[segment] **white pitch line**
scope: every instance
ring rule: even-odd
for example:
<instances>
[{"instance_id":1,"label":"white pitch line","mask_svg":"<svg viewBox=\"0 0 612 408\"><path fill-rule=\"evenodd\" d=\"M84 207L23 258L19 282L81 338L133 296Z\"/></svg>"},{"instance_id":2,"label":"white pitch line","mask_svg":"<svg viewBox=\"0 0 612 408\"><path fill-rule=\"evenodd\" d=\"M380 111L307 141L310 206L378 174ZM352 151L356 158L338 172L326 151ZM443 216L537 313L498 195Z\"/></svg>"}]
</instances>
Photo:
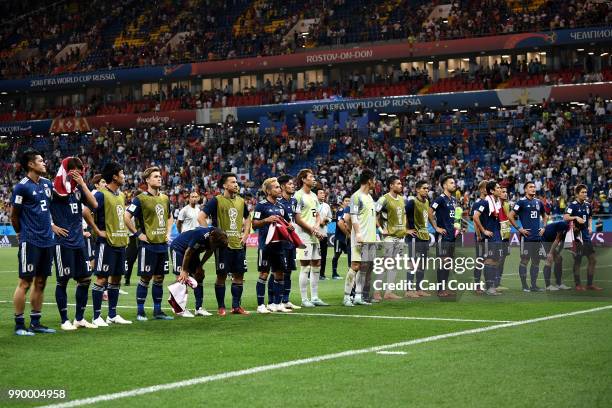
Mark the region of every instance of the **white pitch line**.
<instances>
[{"instance_id":1,"label":"white pitch line","mask_svg":"<svg viewBox=\"0 0 612 408\"><path fill-rule=\"evenodd\" d=\"M513 321L505 320L481 320L471 319L449 318L423 317L401 316L362 315L334 314L322 313L277 313L274 315L283 315L281 316L292 315L319 316L330 317L346 317L382 319L411 320L436 321L468 322L485 323L507 323ZM130 309L136 309L137 306L118 305L117 308ZM47 305L56 306L56 303L50 302L43 302L43 305ZM13 303L10 301L0 300L0 303ZM67 306L76 306L76 304L68 303ZM145 309L152 309L152 306L146 306ZM171 310L170 308L165 310Z\"/></svg>"},{"instance_id":2,"label":"white pitch line","mask_svg":"<svg viewBox=\"0 0 612 408\"><path fill-rule=\"evenodd\" d=\"M500 324L485 327L454 332L390 344L340 352L261 366L240 370L193 378L186 380L140 388L115 393L107 394L55 404L48 405L43 408L63 408L74 407L148 394L166 390L178 389L190 386L270 371L331 360L387 350L402 347L406 347L466 335L483 333L499 329L518 326L589 313L612 309L612 305L526 320Z\"/></svg>"},{"instance_id":3,"label":"white pitch line","mask_svg":"<svg viewBox=\"0 0 612 408\"><path fill-rule=\"evenodd\" d=\"M407 353L408 352L398 351L380 351L375 354L386 355L406 355Z\"/></svg>"},{"instance_id":4,"label":"white pitch line","mask_svg":"<svg viewBox=\"0 0 612 408\"><path fill-rule=\"evenodd\" d=\"M336 317L359 318L386 319L409 320L422 320L441 321L464 322L491 323L508 323L513 321L505 320L487 320L471 319L449 318L424 317L402 316L393 316L371 315L358 315L342 314L320 313L307 313L297 312L295 313L283 313L282 315L322 316L327 317Z\"/></svg>"}]
</instances>

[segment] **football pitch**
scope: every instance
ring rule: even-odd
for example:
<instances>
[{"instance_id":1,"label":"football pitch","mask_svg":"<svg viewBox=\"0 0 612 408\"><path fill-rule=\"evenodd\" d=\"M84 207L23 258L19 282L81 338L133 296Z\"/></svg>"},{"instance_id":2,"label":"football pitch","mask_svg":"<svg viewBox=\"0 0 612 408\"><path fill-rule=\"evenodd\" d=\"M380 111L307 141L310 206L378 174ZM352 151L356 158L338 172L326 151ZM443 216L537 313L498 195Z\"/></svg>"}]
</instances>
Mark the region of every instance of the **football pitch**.
<instances>
[{"instance_id":1,"label":"football pitch","mask_svg":"<svg viewBox=\"0 0 612 408\"><path fill-rule=\"evenodd\" d=\"M249 249L243 303L251 316L202 317L169 321L136 322L135 293L136 275L130 287L122 287L130 293L120 296L118 313L135 323L129 325L61 333L54 297L55 278L48 279L42 323L59 330L57 334L18 337L13 334L12 296L17 280L17 249L0 249L0 406L64 406L151 407L194 406L219 407L347 407L351 406L436 407L609 407L612 395L612 249L597 248L598 265L595 283L605 291L577 293L573 291L523 293L520 289L516 248L507 261L502 284L511 290L498 297L483 297L466 291L452 301L442 301L435 297L386 301L379 304L349 308L341 306L344 281L325 280L319 283L320 297L333 306L302 309L290 314L255 315L256 251ZM8 397L8 389L66 390L68 399L17 401ZM205 307L215 313L213 263L206 264ZM565 251L563 282L573 287L570 255ZM299 290L295 271L291 301L299 305ZM74 283L68 285L69 304L74 304ZM341 256L339 272L346 274L346 255ZM91 296L85 318L91 320ZM435 281L435 271L428 271L426 278ZM474 250L468 248L459 250L472 257ZM331 250L326 275L331 276ZM458 279L471 281L471 271ZM586 282L585 259L581 278ZM74 306L69 307L69 317L74 318ZM539 286L543 286L541 264ZM228 286L226 302L231 302ZM108 312L104 302L103 317Z\"/></svg>"}]
</instances>

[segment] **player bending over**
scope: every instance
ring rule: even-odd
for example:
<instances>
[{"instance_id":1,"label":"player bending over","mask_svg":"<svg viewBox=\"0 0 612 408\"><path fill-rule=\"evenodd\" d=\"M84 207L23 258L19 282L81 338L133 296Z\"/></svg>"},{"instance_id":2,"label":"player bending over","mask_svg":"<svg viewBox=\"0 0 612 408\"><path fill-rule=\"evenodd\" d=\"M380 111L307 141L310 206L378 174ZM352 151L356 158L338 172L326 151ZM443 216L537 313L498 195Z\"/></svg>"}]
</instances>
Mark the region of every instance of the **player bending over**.
<instances>
[{"instance_id":1,"label":"player bending over","mask_svg":"<svg viewBox=\"0 0 612 408\"><path fill-rule=\"evenodd\" d=\"M207 312L203 306L204 292L203 282L205 275L203 267L205 263L213 254L216 249L226 248L228 241L228 237L222 230L212 227L198 227L181 233L173 240L170 247L173 267L173 273L177 276L177 280L186 284L189 276L193 277L199 285L194 289L195 305L195 316L209 316L212 314ZM188 309L180 314L183 317L195 317ZM203 252L202 259L199 258Z\"/></svg>"}]
</instances>

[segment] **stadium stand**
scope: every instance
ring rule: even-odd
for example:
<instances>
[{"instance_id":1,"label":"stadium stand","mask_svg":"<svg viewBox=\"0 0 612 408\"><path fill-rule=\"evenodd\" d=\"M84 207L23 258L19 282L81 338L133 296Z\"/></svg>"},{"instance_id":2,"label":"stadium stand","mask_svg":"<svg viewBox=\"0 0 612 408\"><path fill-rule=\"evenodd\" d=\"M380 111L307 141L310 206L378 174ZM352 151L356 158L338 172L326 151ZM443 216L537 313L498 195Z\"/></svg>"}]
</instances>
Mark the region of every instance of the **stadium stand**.
<instances>
[{"instance_id":1,"label":"stadium stand","mask_svg":"<svg viewBox=\"0 0 612 408\"><path fill-rule=\"evenodd\" d=\"M409 192L418 178L434 181L445 172L458 177L459 197L466 206L474 199L475 186L482 178L497 177L507 186L512 199L522 194L521 187L526 180L535 180L538 194L546 199L554 213L562 213L571 194L570 186L582 182L588 185L595 212L611 213L612 193L612 150L609 143L612 126L612 104L595 97L581 106L548 103L541 107L518 107L512 110L455 112L435 112L427 111L384 118L364 129L339 130L314 127L306 131L299 125L293 133L284 136L273 128L261 132L254 126L235 124L208 127L184 126L141 127L125 133L109 128L96 129L89 133L5 139L2 144L2 199L4 210L8 210L8 188L16 182L19 173L15 160L19 152L31 146L44 152L53 170L66 155L79 155L87 165L89 176L107 161L117 160L124 166L129 189L138 188L143 169L154 164L162 167L162 174L173 204L181 206L191 190L196 189L208 198L216 192L216 180L223 171L233 171L244 176L243 193L256 198L258 185L267 177L284 173L295 174L301 168L312 167L330 190L330 202L335 203L348 191L360 168L376 169L380 180L392 174L402 177Z\"/></svg>"},{"instance_id":2,"label":"stadium stand","mask_svg":"<svg viewBox=\"0 0 612 408\"><path fill-rule=\"evenodd\" d=\"M2 79L85 71L114 67L129 67L173 64L196 61L291 53L302 48L401 39L413 42L555 29L608 25L612 17L611 3L590 0L520 2L518 6L513 2L502 0L474 1L457 1L449 8L436 12L437 2L401 0L357 0L349 2L343 0L277 1L161 0L150 2L139 0L123 0L115 2L94 1L86 3L74 1L59 1L32 11L19 18L21 8L7 9L6 22L0 30L0 75Z\"/></svg>"},{"instance_id":3,"label":"stadium stand","mask_svg":"<svg viewBox=\"0 0 612 408\"><path fill-rule=\"evenodd\" d=\"M56 106L52 108L23 110L18 106L7 104L0 106L0 123L18 121L127 113L163 112L187 109L234 107L328 99L336 96L344 98L360 98L442 93L504 88L531 87L545 85L575 84L608 81L612 80L612 69L608 68L598 72L578 68L549 71L537 61L512 65L506 61L485 67L475 66L473 70L463 70L452 73L452 77L432 81L427 72L413 69L387 76L376 75L372 77L357 72L327 86L321 83L312 83L302 89L297 89L292 79L284 82L280 79L274 84L266 82L260 90L254 88L233 91L230 87L194 93L183 87L175 87L171 93L157 92L141 100L114 102L107 102L95 100L89 103L75 106Z\"/></svg>"}]
</instances>

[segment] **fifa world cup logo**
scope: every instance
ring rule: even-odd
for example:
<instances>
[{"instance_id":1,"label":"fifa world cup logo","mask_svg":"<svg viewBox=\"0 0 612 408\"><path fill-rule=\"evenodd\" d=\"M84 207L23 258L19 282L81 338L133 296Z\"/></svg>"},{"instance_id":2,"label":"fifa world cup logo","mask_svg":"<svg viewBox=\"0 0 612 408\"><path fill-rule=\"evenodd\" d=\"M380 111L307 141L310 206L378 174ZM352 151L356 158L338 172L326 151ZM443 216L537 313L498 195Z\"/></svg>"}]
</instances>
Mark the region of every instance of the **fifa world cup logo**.
<instances>
[{"instance_id":1,"label":"fifa world cup logo","mask_svg":"<svg viewBox=\"0 0 612 408\"><path fill-rule=\"evenodd\" d=\"M155 207L155 212L158 218L159 227L165 227L165 213L164 208L161 204L157 204Z\"/></svg>"},{"instance_id":2,"label":"fifa world cup logo","mask_svg":"<svg viewBox=\"0 0 612 408\"><path fill-rule=\"evenodd\" d=\"M124 213L125 211L124 207L121 205L117 205L116 208L117 215L118 217L119 229L121 230L125 229Z\"/></svg>"},{"instance_id":3,"label":"fifa world cup logo","mask_svg":"<svg viewBox=\"0 0 612 408\"><path fill-rule=\"evenodd\" d=\"M398 219L398 223L399 225L403 225L404 216L404 208L402 207L397 207L396 210L397 217Z\"/></svg>"},{"instance_id":4,"label":"fifa world cup logo","mask_svg":"<svg viewBox=\"0 0 612 408\"><path fill-rule=\"evenodd\" d=\"M231 208L228 210L228 214L230 219L230 230L236 230L237 228L237 220L238 212L236 208Z\"/></svg>"}]
</instances>

